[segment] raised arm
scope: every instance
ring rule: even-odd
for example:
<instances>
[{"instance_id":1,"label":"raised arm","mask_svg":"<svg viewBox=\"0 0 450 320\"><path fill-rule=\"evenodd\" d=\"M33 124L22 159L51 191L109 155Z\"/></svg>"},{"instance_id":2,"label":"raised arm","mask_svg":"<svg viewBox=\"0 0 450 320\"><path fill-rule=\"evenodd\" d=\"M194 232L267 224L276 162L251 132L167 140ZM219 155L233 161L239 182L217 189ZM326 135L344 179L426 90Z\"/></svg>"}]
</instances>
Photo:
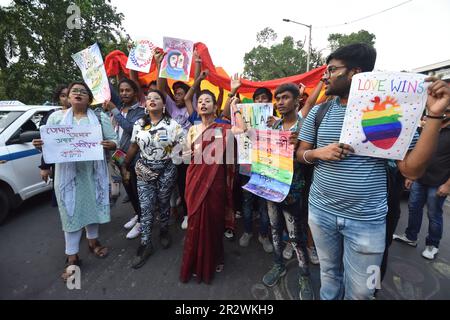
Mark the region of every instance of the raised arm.
<instances>
[{"instance_id":1,"label":"raised arm","mask_svg":"<svg viewBox=\"0 0 450 320\"><path fill-rule=\"evenodd\" d=\"M236 94L238 90L241 86L242 84L239 75L237 73L232 76L230 84L231 90L225 103L225 105L222 114L226 117L230 119L231 119L231 116L230 107L232 99Z\"/></svg>"},{"instance_id":2,"label":"raised arm","mask_svg":"<svg viewBox=\"0 0 450 320\"><path fill-rule=\"evenodd\" d=\"M167 79L165 78L161 78L159 75L160 70L162 61L163 61L165 54L162 50L155 50L154 53L154 57L157 68L157 75L158 73L157 80L157 89L162 92L168 96L173 100L174 100L174 98L173 94L168 85Z\"/></svg>"},{"instance_id":3,"label":"raised arm","mask_svg":"<svg viewBox=\"0 0 450 320\"><path fill-rule=\"evenodd\" d=\"M428 112L426 125L424 127L417 143L413 150L407 153L403 161L397 161L399 169L403 176L411 180L415 180L421 177L425 171L428 164L437 146L439 133L446 109L450 106L450 85L441 80L437 80L436 78L430 77L425 80L432 82L428 88L427 110Z\"/></svg>"},{"instance_id":4,"label":"raised arm","mask_svg":"<svg viewBox=\"0 0 450 320\"><path fill-rule=\"evenodd\" d=\"M203 71L201 71L199 76L195 79L194 83L190 88L186 94L184 98L184 100L187 110L190 116L194 111L194 107L192 103L193 97L195 93L198 89L199 88L202 81L206 78L209 73L208 69ZM198 99L198 94L197 97Z\"/></svg>"},{"instance_id":5,"label":"raised arm","mask_svg":"<svg viewBox=\"0 0 450 320\"><path fill-rule=\"evenodd\" d=\"M233 134L239 134L247 131L247 127L245 122L242 116L242 113L237 109L237 105L240 101L238 97L233 97L230 104L230 108L233 113L235 117L235 126L232 127L232 130Z\"/></svg>"},{"instance_id":6,"label":"raised arm","mask_svg":"<svg viewBox=\"0 0 450 320\"><path fill-rule=\"evenodd\" d=\"M217 104L218 108L220 108L221 109L223 102L224 91L222 87L219 87L219 94L217 100Z\"/></svg>"},{"instance_id":7,"label":"raised arm","mask_svg":"<svg viewBox=\"0 0 450 320\"><path fill-rule=\"evenodd\" d=\"M323 87L324 83L322 79L321 79L311 94L307 99L302 109L301 110L303 117L304 118L306 118L309 112L316 104L318 98Z\"/></svg>"}]
</instances>

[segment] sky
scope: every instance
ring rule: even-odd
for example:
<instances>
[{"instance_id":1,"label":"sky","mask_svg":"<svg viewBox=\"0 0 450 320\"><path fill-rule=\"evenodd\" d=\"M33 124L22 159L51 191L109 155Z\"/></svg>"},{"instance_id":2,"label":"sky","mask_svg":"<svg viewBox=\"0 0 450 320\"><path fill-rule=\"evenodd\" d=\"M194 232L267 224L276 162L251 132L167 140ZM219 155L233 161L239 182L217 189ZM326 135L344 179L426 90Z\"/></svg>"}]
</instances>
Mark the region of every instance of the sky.
<instances>
[{"instance_id":1,"label":"sky","mask_svg":"<svg viewBox=\"0 0 450 320\"><path fill-rule=\"evenodd\" d=\"M340 33L347 34L364 29L376 35L375 45L378 54L376 70L393 71L409 70L450 59L450 0L413 0L399 7L360 21L344 25L344 23L356 20L392 7L408 0L378 0L374 1L352 0L323 0L319 1L289 0L172 0L165 2L134 0L111 0L112 5L125 15L123 26L132 39L150 39L161 47L163 36L180 38L205 43L216 66L221 66L230 74L243 71L243 56L257 45L256 34L266 27L272 28L278 35L279 43L286 36L291 35L296 40L308 41L309 28L292 23L282 22L283 18L297 21L312 26L312 47L320 50L325 55L329 54L327 37L331 33ZM11 1L0 0L0 5L7 5Z\"/></svg>"}]
</instances>

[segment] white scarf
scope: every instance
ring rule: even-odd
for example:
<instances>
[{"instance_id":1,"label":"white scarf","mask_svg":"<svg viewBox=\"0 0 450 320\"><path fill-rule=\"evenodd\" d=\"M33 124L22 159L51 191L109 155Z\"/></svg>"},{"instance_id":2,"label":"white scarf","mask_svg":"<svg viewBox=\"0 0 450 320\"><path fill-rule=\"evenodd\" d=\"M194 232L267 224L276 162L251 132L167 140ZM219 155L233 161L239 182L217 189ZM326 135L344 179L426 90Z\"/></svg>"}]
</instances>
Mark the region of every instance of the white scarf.
<instances>
[{"instance_id":1,"label":"white scarf","mask_svg":"<svg viewBox=\"0 0 450 320\"><path fill-rule=\"evenodd\" d=\"M62 205L66 209L67 215L71 217L74 215L76 194L76 185L75 181L76 173L76 162L60 163L60 172L59 183L60 197ZM109 205L109 178L106 159L98 161L94 161L94 174L96 193L96 203L99 205ZM63 125L73 125L73 110L71 107L64 116L60 124ZM91 109L87 109L87 114L90 124L96 125L100 124L96 115Z\"/></svg>"}]
</instances>

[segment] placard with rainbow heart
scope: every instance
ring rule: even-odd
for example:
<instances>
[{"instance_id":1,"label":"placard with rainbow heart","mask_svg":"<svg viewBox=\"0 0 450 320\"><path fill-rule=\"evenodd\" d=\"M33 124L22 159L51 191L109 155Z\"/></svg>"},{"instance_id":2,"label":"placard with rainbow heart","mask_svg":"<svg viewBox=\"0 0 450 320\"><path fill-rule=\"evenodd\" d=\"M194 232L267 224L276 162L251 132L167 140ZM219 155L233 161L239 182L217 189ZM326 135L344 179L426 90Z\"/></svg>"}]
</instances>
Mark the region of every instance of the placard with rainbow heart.
<instances>
[{"instance_id":1,"label":"placard with rainbow heart","mask_svg":"<svg viewBox=\"0 0 450 320\"><path fill-rule=\"evenodd\" d=\"M339 142L351 145L355 150L355 154L359 155L390 159L401 160L405 157L417 128L426 104L428 83L424 81L426 76L421 74L385 72L368 72L358 74L353 77L344 121Z\"/></svg>"}]
</instances>

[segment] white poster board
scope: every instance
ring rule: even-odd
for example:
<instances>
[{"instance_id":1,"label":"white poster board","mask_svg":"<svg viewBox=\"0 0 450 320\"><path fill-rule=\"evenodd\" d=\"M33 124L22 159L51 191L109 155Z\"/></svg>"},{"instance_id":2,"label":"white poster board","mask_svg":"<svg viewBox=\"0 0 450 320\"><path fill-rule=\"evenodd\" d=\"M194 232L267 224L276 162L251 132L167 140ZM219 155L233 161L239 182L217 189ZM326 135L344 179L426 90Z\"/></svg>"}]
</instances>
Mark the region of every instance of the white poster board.
<instances>
[{"instance_id":1,"label":"white poster board","mask_svg":"<svg viewBox=\"0 0 450 320\"><path fill-rule=\"evenodd\" d=\"M241 112L243 119L245 122L248 130L253 129L268 130L267 123L268 118L273 115L273 104L269 103L247 103L243 104L237 104L237 109ZM252 142L248 132L240 134L236 137L238 144L238 164L252 164ZM232 115L232 124L235 125L235 115Z\"/></svg>"},{"instance_id":2,"label":"white poster board","mask_svg":"<svg viewBox=\"0 0 450 320\"><path fill-rule=\"evenodd\" d=\"M149 73L153 56L153 50L156 49L154 42L147 40L139 40L134 43L134 45L129 54L127 63L126 68L142 72Z\"/></svg>"},{"instance_id":3,"label":"white poster board","mask_svg":"<svg viewBox=\"0 0 450 320\"><path fill-rule=\"evenodd\" d=\"M97 43L95 44L71 56L72 57L81 71L85 82L93 93L94 99L91 105L99 104L111 99L111 95L109 83L100 50Z\"/></svg>"},{"instance_id":4,"label":"white poster board","mask_svg":"<svg viewBox=\"0 0 450 320\"><path fill-rule=\"evenodd\" d=\"M40 128L41 138L44 142L42 150L43 150L43 156L46 163L55 163L72 162L87 161L104 160L103 146L99 143L103 140L102 135L102 130L100 125L87 125L83 126L61 125L45 125Z\"/></svg>"},{"instance_id":5,"label":"white poster board","mask_svg":"<svg viewBox=\"0 0 450 320\"><path fill-rule=\"evenodd\" d=\"M426 104L428 84L423 81L427 77L421 74L384 72L367 72L353 76L344 122L341 133L340 142L351 145L355 150L355 154L359 155L390 159L401 160L405 157L417 128Z\"/></svg>"}]
</instances>

